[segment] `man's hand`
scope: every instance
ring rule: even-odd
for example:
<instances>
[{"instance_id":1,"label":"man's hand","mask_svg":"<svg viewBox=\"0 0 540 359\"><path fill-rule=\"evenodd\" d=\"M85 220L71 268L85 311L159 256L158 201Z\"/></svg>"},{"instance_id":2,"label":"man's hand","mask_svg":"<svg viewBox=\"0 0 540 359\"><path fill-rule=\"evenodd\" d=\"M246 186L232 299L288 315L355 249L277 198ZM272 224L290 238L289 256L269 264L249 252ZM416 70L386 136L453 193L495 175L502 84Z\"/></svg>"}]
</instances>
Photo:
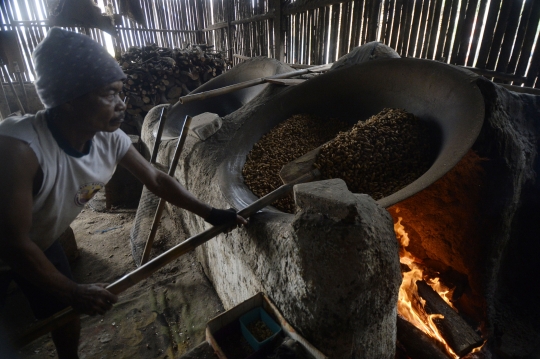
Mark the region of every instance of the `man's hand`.
<instances>
[{"instance_id":1,"label":"man's hand","mask_svg":"<svg viewBox=\"0 0 540 359\"><path fill-rule=\"evenodd\" d=\"M212 208L209 214L205 219L205 221L213 225L213 226L217 226L230 223L232 227L233 224L240 225L246 225L248 220L236 214L238 213L232 208L225 210L218 209Z\"/></svg>"},{"instance_id":2,"label":"man's hand","mask_svg":"<svg viewBox=\"0 0 540 359\"><path fill-rule=\"evenodd\" d=\"M102 283L98 283L94 284L77 284L77 285L72 296L71 305L76 311L92 316L97 314L102 315L112 308L112 305L118 301L118 297L105 289L108 284Z\"/></svg>"}]
</instances>

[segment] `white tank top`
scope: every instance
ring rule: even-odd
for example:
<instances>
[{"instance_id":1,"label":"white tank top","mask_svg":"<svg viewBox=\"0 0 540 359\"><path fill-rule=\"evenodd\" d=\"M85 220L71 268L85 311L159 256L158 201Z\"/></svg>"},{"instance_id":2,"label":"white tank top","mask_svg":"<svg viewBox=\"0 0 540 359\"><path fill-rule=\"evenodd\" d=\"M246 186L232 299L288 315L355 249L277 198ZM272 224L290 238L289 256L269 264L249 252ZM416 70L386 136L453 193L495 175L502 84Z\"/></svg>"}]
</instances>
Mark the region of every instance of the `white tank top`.
<instances>
[{"instance_id":1,"label":"white tank top","mask_svg":"<svg viewBox=\"0 0 540 359\"><path fill-rule=\"evenodd\" d=\"M110 180L118 163L127 152L131 144L130 138L121 129L111 133L99 132L93 138L89 153L80 157L76 157L69 155L60 148L48 127L45 118L45 111L41 111L34 115L7 118L0 123L0 135L16 138L28 144L36 155L40 166L43 172L43 183L37 195L33 198L32 221L29 236L42 250L46 250L67 228L81 211L86 203ZM5 265L0 260L0 270L5 269Z\"/></svg>"}]
</instances>

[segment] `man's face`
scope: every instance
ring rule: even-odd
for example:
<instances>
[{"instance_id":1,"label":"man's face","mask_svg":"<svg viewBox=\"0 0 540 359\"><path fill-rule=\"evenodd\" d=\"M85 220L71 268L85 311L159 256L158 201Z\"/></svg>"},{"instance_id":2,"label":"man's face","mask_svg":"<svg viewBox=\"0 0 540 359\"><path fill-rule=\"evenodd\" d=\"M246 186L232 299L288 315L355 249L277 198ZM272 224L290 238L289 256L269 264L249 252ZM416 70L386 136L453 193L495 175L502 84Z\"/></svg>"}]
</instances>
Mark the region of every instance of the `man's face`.
<instances>
[{"instance_id":1,"label":"man's face","mask_svg":"<svg viewBox=\"0 0 540 359\"><path fill-rule=\"evenodd\" d=\"M117 81L95 90L72 101L71 102L75 122L78 128L85 131L94 132L112 132L119 128L124 119L124 113L126 106L119 96L119 93L122 89L123 85L122 81Z\"/></svg>"}]
</instances>

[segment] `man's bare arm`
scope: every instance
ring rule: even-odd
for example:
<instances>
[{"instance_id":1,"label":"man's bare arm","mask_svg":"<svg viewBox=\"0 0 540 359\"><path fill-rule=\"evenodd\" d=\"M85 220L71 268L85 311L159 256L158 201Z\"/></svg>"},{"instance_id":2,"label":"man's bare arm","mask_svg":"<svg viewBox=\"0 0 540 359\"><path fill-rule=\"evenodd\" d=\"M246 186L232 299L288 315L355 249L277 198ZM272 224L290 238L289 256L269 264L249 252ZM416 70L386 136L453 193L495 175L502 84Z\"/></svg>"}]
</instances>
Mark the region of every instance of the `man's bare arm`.
<instances>
[{"instance_id":1,"label":"man's bare arm","mask_svg":"<svg viewBox=\"0 0 540 359\"><path fill-rule=\"evenodd\" d=\"M140 180L145 184L148 189L160 197L171 203L194 213L205 219L207 219L210 214L212 207L196 198L177 181L172 177L165 173L156 169L147 162L137 151L132 145L119 164L127 169ZM237 216L236 223L242 225L248 224L242 216Z\"/></svg>"},{"instance_id":2,"label":"man's bare arm","mask_svg":"<svg viewBox=\"0 0 540 359\"><path fill-rule=\"evenodd\" d=\"M0 136L0 162L2 166L0 173L0 258L4 261L16 272L38 287L51 293L65 303L86 314L102 314L109 309L118 298L104 289L102 285L81 285L74 282L60 273L46 257L43 252L29 237L32 220L33 194L34 179L40 168L35 154L27 144L16 139Z\"/></svg>"}]
</instances>

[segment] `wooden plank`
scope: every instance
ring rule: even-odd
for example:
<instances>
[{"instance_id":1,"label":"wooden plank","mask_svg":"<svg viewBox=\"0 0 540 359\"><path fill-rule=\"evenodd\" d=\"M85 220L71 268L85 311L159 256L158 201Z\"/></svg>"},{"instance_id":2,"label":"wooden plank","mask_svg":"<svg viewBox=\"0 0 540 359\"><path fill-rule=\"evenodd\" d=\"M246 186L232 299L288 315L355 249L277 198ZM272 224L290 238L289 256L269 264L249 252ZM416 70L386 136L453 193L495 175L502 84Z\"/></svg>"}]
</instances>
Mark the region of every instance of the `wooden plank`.
<instances>
[{"instance_id":1,"label":"wooden plank","mask_svg":"<svg viewBox=\"0 0 540 359\"><path fill-rule=\"evenodd\" d=\"M520 86L510 85L502 83L498 85L506 88L511 91L520 93L524 93L533 95L540 96L540 89L538 88L524 87Z\"/></svg>"},{"instance_id":2,"label":"wooden plank","mask_svg":"<svg viewBox=\"0 0 540 359\"><path fill-rule=\"evenodd\" d=\"M282 9L285 15L291 15L309 10L328 6L337 5L344 2L352 0L297 0L297 1L290 3Z\"/></svg>"},{"instance_id":3,"label":"wooden plank","mask_svg":"<svg viewBox=\"0 0 540 359\"><path fill-rule=\"evenodd\" d=\"M469 51L470 39L473 31L474 23L474 17L476 12L476 8L478 4L478 0L469 0L469 4L467 6L467 11L465 17L463 21L463 32L462 30L458 55L455 62L459 65L465 65L467 58L467 54Z\"/></svg>"},{"instance_id":4,"label":"wooden plank","mask_svg":"<svg viewBox=\"0 0 540 359\"><path fill-rule=\"evenodd\" d=\"M467 2L466 0L462 0L461 4L457 18L457 25L454 37L454 44L450 58L450 64L456 64L458 55L459 53L459 49L463 46L467 45L461 43L463 28L464 19L466 15Z\"/></svg>"},{"instance_id":5,"label":"wooden plank","mask_svg":"<svg viewBox=\"0 0 540 359\"><path fill-rule=\"evenodd\" d=\"M498 58L501 46L508 21L510 15L510 11L513 0L503 0L499 18L497 24L494 35L492 44L488 58L486 68L490 69L494 69Z\"/></svg>"},{"instance_id":6,"label":"wooden plank","mask_svg":"<svg viewBox=\"0 0 540 359\"><path fill-rule=\"evenodd\" d=\"M433 321L445 339L447 343L458 356L463 356L467 354L473 349L483 343L483 339L470 327L456 311L452 308L424 281L417 281L418 293L426 302L424 308L427 314L440 314L444 316L443 318L434 318Z\"/></svg>"},{"instance_id":7,"label":"wooden plank","mask_svg":"<svg viewBox=\"0 0 540 359\"><path fill-rule=\"evenodd\" d=\"M518 83L523 83L526 81L526 77L508 73L503 73L491 70L477 68L465 66L459 66L461 67L468 70L483 76L490 78L492 77L507 81L512 81Z\"/></svg>"},{"instance_id":8,"label":"wooden plank","mask_svg":"<svg viewBox=\"0 0 540 359\"><path fill-rule=\"evenodd\" d=\"M528 23L524 40L519 60L515 71L516 75L525 76L527 68L530 57L532 54L532 50L536 33L537 26L540 21L540 1L534 1L532 10L530 18Z\"/></svg>"},{"instance_id":9,"label":"wooden plank","mask_svg":"<svg viewBox=\"0 0 540 359\"><path fill-rule=\"evenodd\" d=\"M407 356L416 359L450 359L450 357L440 348L438 343L435 339L428 336L415 326L399 315L397 316L397 336L398 344L405 349Z\"/></svg>"},{"instance_id":10,"label":"wooden plank","mask_svg":"<svg viewBox=\"0 0 540 359\"><path fill-rule=\"evenodd\" d=\"M496 67L496 71L501 72L508 72L507 69L513 47L519 24L521 16L522 2L518 1L514 1L512 5L503 41L501 46L501 50L498 58ZM516 52L520 51L517 48Z\"/></svg>"}]
</instances>

